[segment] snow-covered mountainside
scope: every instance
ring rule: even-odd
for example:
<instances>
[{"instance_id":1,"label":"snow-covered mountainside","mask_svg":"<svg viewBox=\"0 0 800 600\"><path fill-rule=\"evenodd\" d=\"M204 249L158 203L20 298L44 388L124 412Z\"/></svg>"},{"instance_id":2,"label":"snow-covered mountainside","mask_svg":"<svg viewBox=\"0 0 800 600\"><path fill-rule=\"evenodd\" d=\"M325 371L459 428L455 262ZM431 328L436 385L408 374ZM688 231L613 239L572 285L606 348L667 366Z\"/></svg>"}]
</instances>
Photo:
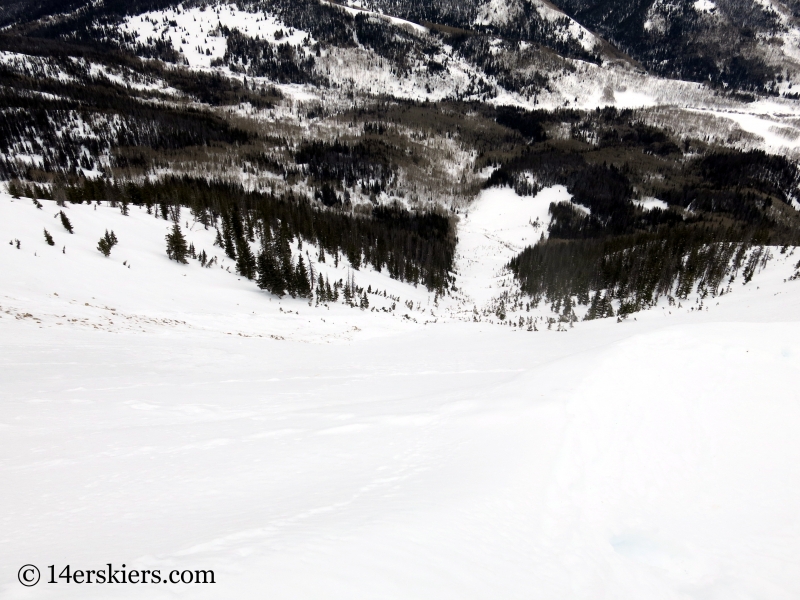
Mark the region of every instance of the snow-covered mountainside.
<instances>
[{"instance_id":1,"label":"snow-covered mountainside","mask_svg":"<svg viewBox=\"0 0 800 600\"><path fill-rule=\"evenodd\" d=\"M794 383L800 352L800 281L790 280L798 255L775 247L775 257L745 285L737 278L730 292L713 300L692 295L679 307L664 303L622 321L608 318L578 323L565 334L541 325L535 333L496 318L463 319L464 307L487 301L503 283L499 271L523 246L546 231L549 201L571 202L565 188L552 188L528 198L501 189L484 193L458 223L457 293L435 306L433 295L362 266L355 280L374 289L368 309L274 297L237 275L209 230L188 216L179 224L190 244L220 261L210 268L168 260L164 250L171 223L133 206L127 216L106 204L66 205L0 196L0 373L0 419L3 473L1 591L3 598L229 597L324 598L485 598L692 597L793 598L800 592L800 536L793 513L800 499L800 443L796 434L800 417ZM143 570L213 570L216 583L183 585L47 583L49 568L99 569ZM14 577L26 562L42 569L41 583L26 589ZM95 246L107 230L119 240L107 258ZM397 297L395 310L382 311L384 290ZM70 234L59 221L63 209L74 232ZM313 265L335 277L331 263ZM337 274L348 277L344 258Z\"/></svg>"},{"instance_id":2,"label":"snow-covered mountainside","mask_svg":"<svg viewBox=\"0 0 800 600\"><path fill-rule=\"evenodd\" d=\"M0 465L0 598L541 598L790 599L800 594L800 532L797 525L800 406L794 388L800 340L800 23L794 0L13 0L0 3Z\"/></svg>"},{"instance_id":3,"label":"snow-covered mountainside","mask_svg":"<svg viewBox=\"0 0 800 600\"><path fill-rule=\"evenodd\" d=\"M289 173L302 140L351 136L368 118L373 125L388 118L381 104L422 107L441 102L462 119L491 118L493 109L511 106L526 110L563 111L558 119L566 126L577 118L563 109L587 113L603 107L638 110L630 120L656 126L677 139L798 157L800 111L792 89L798 43L787 12L778 10L783 29L767 40L757 36L758 43L776 50L770 55L776 71L759 84L747 79L751 63L734 65L713 76L669 66L683 55L676 53L642 65L549 3L499 0L483 4L371 3L343 6L309 0L298 2L179 2L147 0L127 6L112 1L53 6L40 2L26 14L23 1L9 7L0 41L0 82L4 90L0 105L0 178L51 181L57 174L90 177L157 175L172 172L250 179L260 190L284 185L269 179ZM404 141L393 145L411 156L410 139L427 147L429 155L398 173L416 181L417 197L449 205L454 197L470 201L475 172L502 160L503 156L486 156L497 140L476 141L450 123L416 119L404 109L390 117ZM226 157L235 153L236 170L248 159L252 165L233 173ZM473 133L484 136L487 128L478 122ZM291 185L297 192L314 194L307 187ZM556 136L574 137L576 133L562 129ZM213 153L204 149L209 145L226 147ZM708 44L719 38L697 36Z\"/></svg>"}]
</instances>

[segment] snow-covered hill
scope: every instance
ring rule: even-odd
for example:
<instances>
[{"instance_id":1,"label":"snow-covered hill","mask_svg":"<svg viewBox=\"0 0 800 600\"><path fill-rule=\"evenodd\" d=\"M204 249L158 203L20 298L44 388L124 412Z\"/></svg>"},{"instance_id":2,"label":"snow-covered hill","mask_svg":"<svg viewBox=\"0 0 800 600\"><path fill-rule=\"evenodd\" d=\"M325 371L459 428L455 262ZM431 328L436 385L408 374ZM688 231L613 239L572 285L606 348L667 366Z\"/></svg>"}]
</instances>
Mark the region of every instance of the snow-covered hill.
<instances>
[{"instance_id":1,"label":"snow-covered hill","mask_svg":"<svg viewBox=\"0 0 800 600\"><path fill-rule=\"evenodd\" d=\"M0 466L4 483L0 501L0 594L5 598L410 598L795 598L800 592L800 533L794 513L800 500L800 408L794 382L800 362L800 281L788 281L798 255L777 255L752 281L701 310L660 306L619 324L612 318L580 323L566 333L459 321L459 303L490 298L495 273L510 252L542 232L531 224L546 217L545 201L569 199L553 188L537 199L489 190L459 223L458 282L465 298L442 298L442 319L425 292L364 269L355 275L360 283L415 302L414 310L385 312L273 298L228 271L211 232L183 217L187 239L221 261L210 269L168 261L163 248L168 223L133 206L128 217L107 206L67 205L74 235L63 230L54 203L1 198L0 206ZM101 569L108 563L129 569L214 569L215 585L48 584L48 568ZM25 563L37 564L44 575L38 586L25 589L14 577ZM94 247L107 228L120 240L107 259ZM50 231L56 245L46 244L42 229Z\"/></svg>"}]
</instances>

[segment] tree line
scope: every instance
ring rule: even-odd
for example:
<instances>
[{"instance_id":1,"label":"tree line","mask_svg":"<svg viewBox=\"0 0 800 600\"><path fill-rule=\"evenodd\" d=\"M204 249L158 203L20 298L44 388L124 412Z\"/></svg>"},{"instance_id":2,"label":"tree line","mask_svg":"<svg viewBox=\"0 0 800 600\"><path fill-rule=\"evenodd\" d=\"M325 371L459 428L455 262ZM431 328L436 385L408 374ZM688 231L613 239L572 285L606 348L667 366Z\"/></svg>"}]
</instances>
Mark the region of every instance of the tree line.
<instances>
[{"instance_id":1,"label":"tree line","mask_svg":"<svg viewBox=\"0 0 800 600\"><path fill-rule=\"evenodd\" d=\"M188 207L196 219L206 227L218 227L220 245L236 264L238 272L249 279L257 279L277 290L282 285L286 292L301 291L297 271L302 266L293 261L288 249L289 242L314 245L320 253L314 258L320 262L345 258L354 270L369 266L378 271L386 270L393 278L443 293L451 286L455 244L454 225L449 216L438 212L411 212L400 206L375 206L369 214L327 208L320 203L291 193L276 195L245 190L236 184L183 177L168 177L156 182L136 183L113 183L102 180L85 180L65 187L64 194L70 202L78 203L95 200L107 200L124 205L141 205L157 218L170 219L171 210L178 206ZM255 242L258 237L261 247L258 254L253 253L248 242Z\"/></svg>"}]
</instances>

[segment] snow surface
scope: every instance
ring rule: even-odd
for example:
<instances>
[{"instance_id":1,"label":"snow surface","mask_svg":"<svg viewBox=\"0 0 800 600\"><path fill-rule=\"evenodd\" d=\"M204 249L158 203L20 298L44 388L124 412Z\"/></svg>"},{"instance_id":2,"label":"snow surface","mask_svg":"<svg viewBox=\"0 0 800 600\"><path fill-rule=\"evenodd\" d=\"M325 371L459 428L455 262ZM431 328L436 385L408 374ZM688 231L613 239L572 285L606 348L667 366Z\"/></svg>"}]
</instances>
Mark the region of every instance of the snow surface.
<instances>
[{"instance_id":1,"label":"snow surface","mask_svg":"<svg viewBox=\"0 0 800 600\"><path fill-rule=\"evenodd\" d=\"M234 4L220 3L207 6L183 9L173 8L148 12L125 18L122 29L143 44L160 37L168 39L192 69L211 70L212 60L223 58L226 48L226 39L219 28L224 27L237 30L245 36L278 44L288 43L307 56L311 56L315 38L308 32L288 27L273 14L241 10ZM410 77L398 78L388 63L373 51L362 48L340 48L326 50L316 62L318 72L344 88L356 88L366 93L424 100L438 100L452 96L458 89L465 90L476 76L476 69L454 54L450 46L443 46L444 53L436 58L449 61L449 69L442 76L431 76L426 69L417 69ZM428 28L401 19L341 5L341 9L353 14L365 12L418 36L428 36ZM281 90L297 100L319 100L323 94L314 86L278 85ZM241 78L225 66L212 69L231 77ZM250 77L251 82L262 84L272 83L266 78ZM331 100L326 90L326 102ZM279 32L283 35L279 38L275 35Z\"/></svg>"},{"instance_id":2,"label":"snow surface","mask_svg":"<svg viewBox=\"0 0 800 600\"><path fill-rule=\"evenodd\" d=\"M646 210L651 210L655 208L658 208L666 211L669 207L668 203L653 197L647 197L639 200L634 200L634 203Z\"/></svg>"},{"instance_id":3,"label":"snow surface","mask_svg":"<svg viewBox=\"0 0 800 600\"><path fill-rule=\"evenodd\" d=\"M112 207L67 206L76 234L64 232L49 201L38 211L30 200L0 197L0 464L3 480L0 509L0 594L4 598L435 598L794 599L800 594L800 436L800 401L795 384L800 361L800 281L785 281L798 256L782 255L750 283L725 296L710 310L650 310L619 324L610 319L580 323L567 333L526 333L485 323L416 323L398 316L337 306L314 308L299 300L276 301L224 269L170 263L162 253L167 223L133 207L128 218ZM464 288L476 296L508 252L540 235L528 223L566 193L555 188L523 199L504 189L485 192L459 228L460 268L476 281ZM215 586L45 584L25 589L14 578L24 563L98 569L109 563L141 569L215 569ZM393 284L403 299L426 295L377 273L357 273L381 286ZM92 247L107 227L121 240L107 260ZM211 254L213 235L188 219L187 236ZM56 247L44 244L43 227L54 235Z\"/></svg>"},{"instance_id":4,"label":"snow surface","mask_svg":"<svg viewBox=\"0 0 800 600\"><path fill-rule=\"evenodd\" d=\"M548 211L550 203L568 202L571 197L564 186L555 186L541 191L535 196L520 197L510 188L491 188L483 191L469 208L459 228L459 239L457 263L458 285L469 291L471 301L481 307L498 294L498 287L506 276L505 265L526 247L535 244L543 234L546 238L550 217Z\"/></svg>"},{"instance_id":5,"label":"snow surface","mask_svg":"<svg viewBox=\"0 0 800 600\"><path fill-rule=\"evenodd\" d=\"M379 319L372 311L356 318L352 309L339 305L313 311L305 301L288 298L281 301L258 289L254 283L235 275L235 265L214 242L215 230L194 222L186 210L181 221L188 243L193 243L198 253L205 250L209 259L216 258L215 266L203 269L195 259L185 266L166 260L165 235L171 231L172 223L147 214L144 209L132 207L128 217L106 206L68 205L65 209L76 233L72 235L62 228L55 203L43 201L44 208L37 211L29 199L12 200L0 193L0 219L4 239L21 241L21 248L4 243L14 260L4 266L4 277L15 285L0 296L0 306L18 316L27 312L44 327L66 324L68 312L73 326L116 331L150 332L153 328L203 329L226 335L288 338L320 342L348 339L368 320L378 320L364 335L372 335L386 327L407 329L409 320L402 316L410 311L397 309L397 319ZM431 298L424 288L414 288L368 269L354 271L343 257L337 268L331 255L323 265L317 259L319 251L306 244L302 251L306 264L332 282L352 276L360 287L370 287L425 307ZM107 229L114 232L120 242L106 259L97 249L97 243ZM393 300L373 294L369 296L372 308L391 307ZM56 246L47 246L42 230L52 233ZM38 298L35 310L28 304L29 298ZM295 258L302 252L293 244ZM334 324L330 313L337 316Z\"/></svg>"},{"instance_id":6,"label":"snow surface","mask_svg":"<svg viewBox=\"0 0 800 600\"><path fill-rule=\"evenodd\" d=\"M541 18L552 23L559 29L564 41L575 40L587 51L593 51L600 41L593 34L551 3L544 0L536 0L530 3ZM505 25L512 21L527 18L526 12L530 10L530 7L525 7L522 2L515 0L490 0L478 7L475 24L484 26L499 25Z\"/></svg>"},{"instance_id":7,"label":"snow surface","mask_svg":"<svg viewBox=\"0 0 800 600\"><path fill-rule=\"evenodd\" d=\"M574 72L550 72L551 84L533 99L502 89L494 78L486 76L451 47L430 36L426 28L403 20L358 8L341 6L342 10L352 13L367 12L442 47L436 61L446 65L445 72L434 75L418 64L406 77L397 77L390 64L371 50L361 47L327 49L316 61L316 71L346 91L355 90L366 94L410 99L435 101L466 94L472 82L484 81L497 92L492 103L524 106L530 109L568 107L583 109L612 105L622 108L639 108L663 104L699 108L725 106L726 102L707 87L694 83L663 79L610 63L601 66L573 60ZM271 13L242 10L234 4L219 3L201 7L164 9L127 17L120 28L144 44L159 38L169 39L192 69L217 71L229 77L242 78L225 67L211 67L211 62L224 56L226 40L219 30L220 26L237 29L246 36L275 43L289 43L306 55L311 55L311 47L317 42L308 32L289 28ZM536 2L535 7L542 17L553 22L569 22L563 32L566 37L575 39L590 52L598 45L597 38L547 2ZM521 4L504 0L492 0L481 7L479 22L503 22L522 13ZM307 100L320 98L320 90L310 85L300 86L277 86L293 97L297 94ZM542 70L542 65L537 62L525 68L533 72ZM265 78L248 78L259 85L271 83ZM328 89L325 94L327 103L334 101ZM274 36L279 30L285 35L279 39ZM613 91L610 99L605 89Z\"/></svg>"},{"instance_id":8,"label":"snow surface","mask_svg":"<svg viewBox=\"0 0 800 600\"><path fill-rule=\"evenodd\" d=\"M771 115L765 111L753 112L730 110L696 109L700 112L705 112L734 121L742 129L753 134L761 139L763 149L773 154L789 153L796 154L800 146L800 137L796 128L791 121L787 122L786 115Z\"/></svg>"}]
</instances>

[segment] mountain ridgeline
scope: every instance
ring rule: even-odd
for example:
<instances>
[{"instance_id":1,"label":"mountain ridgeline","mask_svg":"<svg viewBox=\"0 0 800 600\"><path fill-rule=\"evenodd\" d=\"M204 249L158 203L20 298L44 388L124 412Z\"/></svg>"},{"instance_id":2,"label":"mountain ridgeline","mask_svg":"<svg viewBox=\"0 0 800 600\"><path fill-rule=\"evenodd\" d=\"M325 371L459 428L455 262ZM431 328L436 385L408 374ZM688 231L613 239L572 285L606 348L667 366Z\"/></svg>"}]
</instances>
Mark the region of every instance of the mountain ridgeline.
<instances>
[{"instance_id":1,"label":"mountain ridgeline","mask_svg":"<svg viewBox=\"0 0 800 600\"><path fill-rule=\"evenodd\" d=\"M512 87L524 88L532 82L521 82L498 55L498 42L522 53L521 44L533 44L564 57L597 63L622 59L661 76L708 83L722 89L771 94L779 93L780 83L796 78L798 65L789 54L779 54L785 36L798 22L800 11L795 0L721 0L714 2L635 0L557 0L552 4L537 0L514 0L496 1L373 0L363 3L367 8L427 26L475 64ZM151 39L148 43L137 42L119 30L118 25L125 16L169 8L214 7L216 3L205 0L147 0L90 2L86 0L13 0L0 7L0 24L31 36L132 51L138 55L180 64L184 59L168 38ZM436 65L437 46L364 13L354 15L317 0L237 0L242 9L276 15L288 27L308 31L322 47L348 48L361 43L394 65L397 76L407 74L416 60ZM288 43L276 48L260 43L228 29L228 49L220 63L253 75L269 75L280 81L324 83L313 70L313 58L298 55ZM585 44L586 36L599 35L600 44ZM586 29L577 33L578 23Z\"/></svg>"}]
</instances>

